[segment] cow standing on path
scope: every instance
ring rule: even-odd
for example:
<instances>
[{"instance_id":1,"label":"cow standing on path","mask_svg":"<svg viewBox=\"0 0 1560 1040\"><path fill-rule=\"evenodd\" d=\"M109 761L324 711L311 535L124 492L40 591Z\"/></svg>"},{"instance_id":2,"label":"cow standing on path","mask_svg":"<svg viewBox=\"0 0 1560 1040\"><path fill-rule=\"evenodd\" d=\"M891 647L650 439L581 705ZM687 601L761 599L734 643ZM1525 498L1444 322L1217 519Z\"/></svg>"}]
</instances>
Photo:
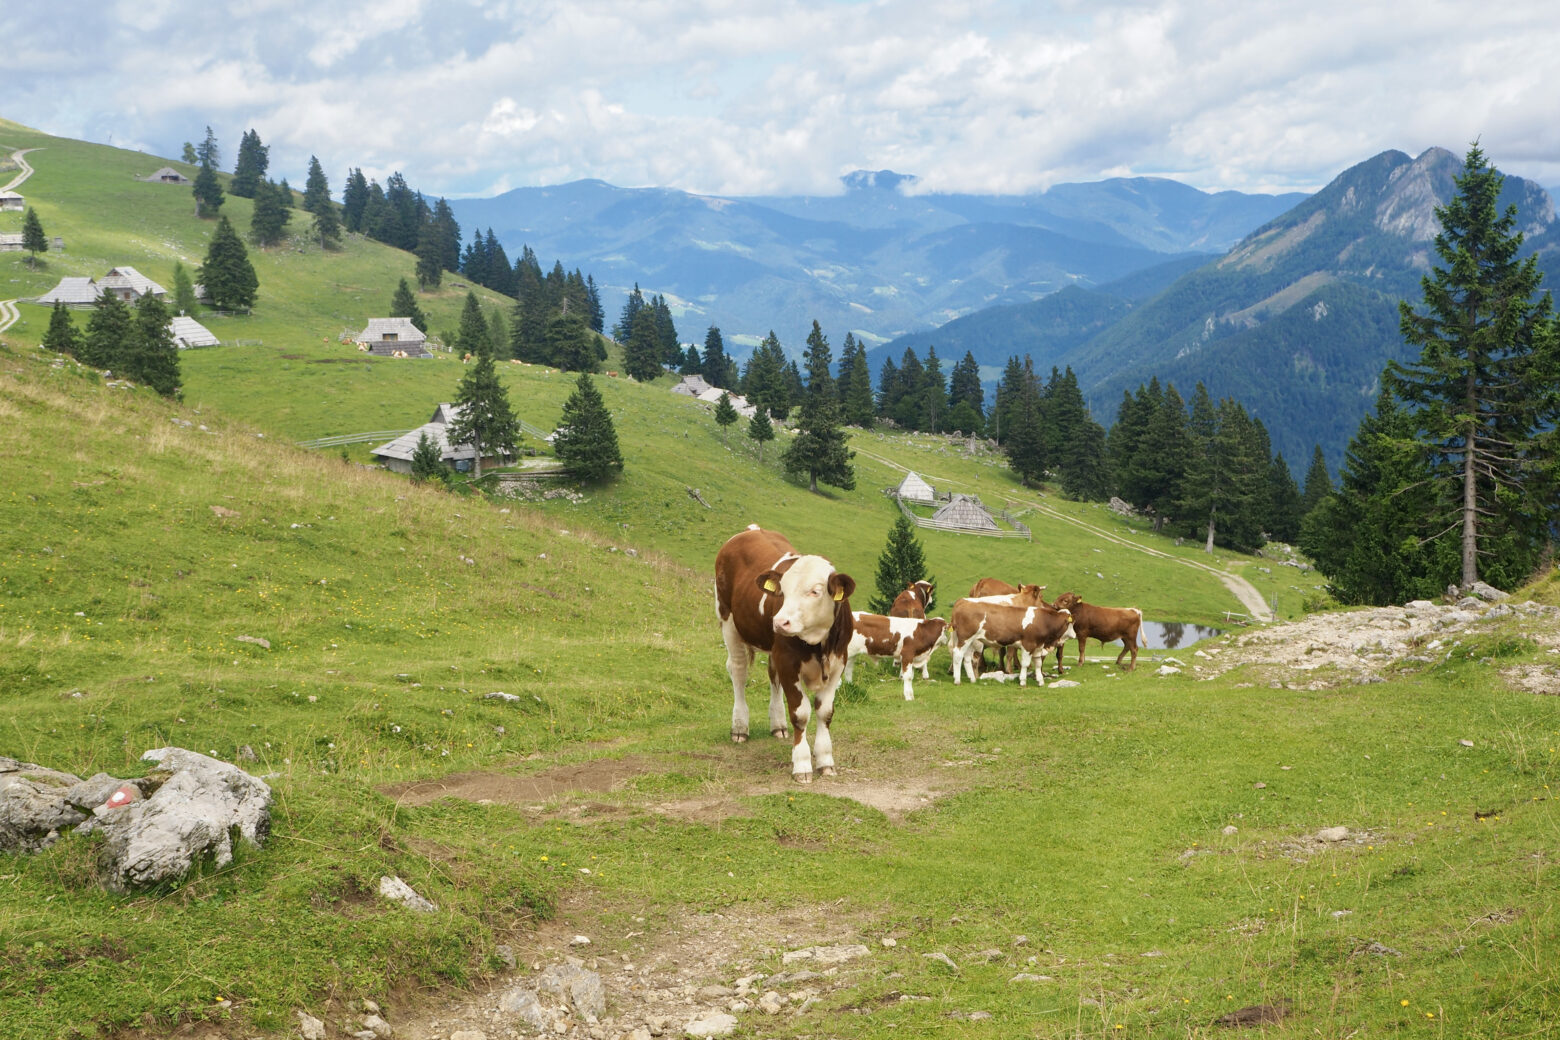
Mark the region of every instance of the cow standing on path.
<instances>
[{"instance_id":1,"label":"cow standing on path","mask_svg":"<svg viewBox=\"0 0 1560 1040\"><path fill-rule=\"evenodd\" d=\"M734 742L745 742L749 732L749 714L744 688L756 651L767 651L770 689L769 724L773 736L785 737L788 719L793 742L792 777L799 783L811 782L815 766L824 777L836 774L830 732L834 696L844 671L854 630L849 600L856 583L818 555L798 555L784 536L752 526L729 539L718 552L715 565L716 602L734 693L731 734ZM815 710L818 720L814 747L809 749L806 736L807 720ZM802 688L804 683L811 695L811 708Z\"/></svg>"},{"instance_id":2,"label":"cow standing on path","mask_svg":"<svg viewBox=\"0 0 1560 1040\"><path fill-rule=\"evenodd\" d=\"M1122 608L1102 607L1086 603L1076 593L1068 592L1057 598L1055 606L1070 610L1074 619L1074 630L1078 643L1078 666L1083 664L1087 639L1094 638L1105 644L1118 638L1122 640L1123 648L1116 658L1116 666L1120 669L1122 660L1130 651L1131 661L1124 670L1135 670L1143 612L1136 607ZM1063 673L1063 646L1057 646L1058 676Z\"/></svg>"}]
</instances>

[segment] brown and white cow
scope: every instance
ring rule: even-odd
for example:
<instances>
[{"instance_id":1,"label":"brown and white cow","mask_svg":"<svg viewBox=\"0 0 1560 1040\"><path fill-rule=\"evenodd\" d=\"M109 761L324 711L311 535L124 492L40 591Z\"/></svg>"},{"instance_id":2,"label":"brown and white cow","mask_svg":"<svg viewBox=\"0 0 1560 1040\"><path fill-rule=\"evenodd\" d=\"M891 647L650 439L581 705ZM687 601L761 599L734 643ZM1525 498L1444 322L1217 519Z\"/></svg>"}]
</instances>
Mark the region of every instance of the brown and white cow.
<instances>
[{"instance_id":1,"label":"brown and white cow","mask_svg":"<svg viewBox=\"0 0 1560 1040\"><path fill-rule=\"evenodd\" d=\"M893 657L899 665L905 700L914 700L912 673L917 666L921 669L923 679L929 678L928 662L933 652L943 641L947 632L947 620L940 618L921 618L893 617L863 612L853 612L853 632L844 677L850 680L854 657L864 654L874 657Z\"/></svg>"},{"instance_id":2,"label":"brown and white cow","mask_svg":"<svg viewBox=\"0 0 1560 1040\"><path fill-rule=\"evenodd\" d=\"M1015 585L988 576L977 581L972 588L968 598L986 602L1017 606L1046 606L1043 596L1044 585ZM1009 670L1016 668L1019 650L1015 647L1010 647L998 653L998 665ZM983 649L972 660L978 674L987 670Z\"/></svg>"},{"instance_id":3,"label":"brown and white cow","mask_svg":"<svg viewBox=\"0 0 1560 1040\"><path fill-rule=\"evenodd\" d=\"M1085 603L1076 593L1068 592L1058 597L1055 606L1067 608L1073 615L1075 635L1078 641L1078 666L1083 664L1087 639L1093 638L1105 643L1118 639L1122 640L1123 648L1116 658L1116 666L1120 668L1122 659L1130 652L1131 662L1124 670L1130 671L1135 669L1142 619L1142 611L1136 607L1122 608L1103 607ZM1062 649L1060 645L1056 648L1058 675L1063 673Z\"/></svg>"},{"instance_id":4,"label":"brown and white cow","mask_svg":"<svg viewBox=\"0 0 1560 1040\"><path fill-rule=\"evenodd\" d=\"M954 683L960 683L961 666L973 682L977 678L973 661L985 645L1016 646L1020 649L1019 685L1027 685L1027 673L1033 661L1038 684L1044 686L1042 663L1046 654L1074 634L1069 611L1043 606L1012 606L973 599L961 599L955 603L951 617L952 635L949 641L953 657Z\"/></svg>"},{"instance_id":5,"label":"brown and white cow","mask_svg":"<svg viewBox=\"0 0 1560 1040\"><path fill-rule=\"evenodd\" d=\"M843 673L854 628L848 597L855 591L855 582L818 555L798 555L784 536L752 525L723 544L715 561L716 603L733 687L732 740L741 743L749 736L749 714L744 688L756 651L767 651L770 688L769 723L772 736L785 737L788 719L793 742L792 775L800 783L811 782L815 765L824 777L836 774L829 729L834 697ZM809 749L805 729L813 710L818 720L814 747ZM802 685L811 693L811 709Z\"/></svg>"},{"instance_id":6,"label":"brown and white cow","mask_svg":"<svg viewBox=\"0 0 1560 1040\"><path fill-rule=\"evenodd\" d=\"M934 587L930 582L919 580L909 584L906 589L900 592L891 606L887 616L902 618L926 618L926 610L932 599Z\"/></svg>"}]
</instances>

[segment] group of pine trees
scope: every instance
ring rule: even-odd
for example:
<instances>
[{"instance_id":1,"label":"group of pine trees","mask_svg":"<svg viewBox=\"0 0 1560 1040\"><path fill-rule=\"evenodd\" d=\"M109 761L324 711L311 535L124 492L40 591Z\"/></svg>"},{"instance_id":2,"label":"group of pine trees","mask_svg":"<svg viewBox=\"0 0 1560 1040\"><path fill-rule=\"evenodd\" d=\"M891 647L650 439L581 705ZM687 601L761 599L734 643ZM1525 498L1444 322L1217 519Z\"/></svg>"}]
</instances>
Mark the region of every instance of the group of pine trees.
<instances>
[{"instance_id":1,"label":"group of pine trees","mask_svg":"<svg viewBox=\"0 0 1560 1040\"><path fill-rule=\"evenodd\" d=\"M985 405L978 364L969 351L953 368L946 379L934 346L929 346L924 359L917 357L912 349L907 348L897 366L891 357L885 359L880 371L875 409L877 417L890 420L901 428L927 432L957 432L967 434L985 433Z\"/></svg>"},{"instance_id":2,"label":"group of pine trees","mask_svg":"<svg viewBox=\"0 0 1560 1040\"><path fill-rule=\"evenodd\" d=\"M730 390L739 388L741 380L737 363L725 351L724 340L719 328L713 325L707 330L702 353L694 343L687 346L677 370L683 375L701 375L711 386Z\"/></svg>"},{"instance_id":3,"label":"group of pine trees","mask_svg":"<svg viewBox=\"0 0 1560 1040\"><path fill-rule=\"evenodd\" d=\"M157 297L147 293L131 307L111 293L103 293L96 301L84 331L77 327L71 314L63 303L55 303L42 342L44 348L74 357L84 365L113 372L115 376L140 383L167 397L178 397L181 385L179 358L169 325L170 317L167 306Z\"/></svg>"},{"instance_id":4,"label":"group of pine trees","mask_svg":"<svg viewBox=\"0 0 1560 1040\"><path fill-rule=\"evenodd\" d=\"M685 355L677 333L669 305L663 296L656 295L646 300L637 282L626 301L618 322L613 327L614 338L623 345L624 369L628 376L641 381L655 378L667 367L679 367L684 363Z\"/></svg>"},{"instance_id":5,"label":"group of pine trees","mask_svg":"<svg viewBox=\"0 0 1560 1040\"><path fill-rule=\"evenodd\" d=\"M1522 583L1552 555L1560 500L1560 325L1534 254L1521 259L1523 236L1516 228L1516 206L1498 206L1503 178L1476 144L1468 152L1451 201L1436 210L1441 229L1434 242L1438 264L1422 279L1423 301L1400 304L1400 327L1406 342L1421 349L1417 361L1387 366L1375 406L1348 446L1338 485L1305 519L1300 545L1327 577L1334 596L1348 604L1386 604L1438 595L1449 584L1467 588L1482 580L1507 589Z\"/></svg>"},{"instance_id":6,"label":"group of pine trees","mask_svg":"<svg viewBox=\"0 0 1560 1040\"><path fill-rule=\"evenodd\" d=\"M1250 553L1269 540L1296 541L1307 504L1282 453L1273 454L1267 429L1239 403L1228 397L1216 403L1200 381L1188 405L1172 384L1162 388L1156 379L1123 397L1116 421L1097 459L1116 495L1152 517L1155 530L1167 530L1203 541L1208 552L1216 545ZM1318 449L1307 480L1313 501L1327 490L1327 472Z\"/></svg>"}]
</instances>

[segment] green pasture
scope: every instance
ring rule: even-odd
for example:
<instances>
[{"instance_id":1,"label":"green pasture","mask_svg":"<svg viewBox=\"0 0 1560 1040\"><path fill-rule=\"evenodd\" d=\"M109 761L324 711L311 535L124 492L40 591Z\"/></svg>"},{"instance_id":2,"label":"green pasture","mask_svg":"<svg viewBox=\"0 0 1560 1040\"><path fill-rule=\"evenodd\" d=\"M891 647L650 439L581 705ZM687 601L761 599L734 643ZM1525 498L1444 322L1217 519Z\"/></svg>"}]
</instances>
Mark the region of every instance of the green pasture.
<instances>
[{"instance_id":1,"label":"green pasture","mask_svg":"<svg viewBox=\"0 0 1560 1040\"><path fill-rule=\"evenodd\" d=\"M1240 571L1291 615L1315 578L1268 558L1208 556L1095 506L1016 486L997 457L939 437L856 433L857 489L813 495L778 471L779 440L761 462L737 425L724 444L707 408L654 386L598 377L622 441L626 471L617 483L541 504L437 490L362 465L367 450L305 452L294 440L420 424L459 381L460 361L366 359L334 338L361 317L349 290L309 288L324 277L386 302L406 256L358 241L339 254L275 251L249 328L258 344L184 353L184 402L119 387L36 349L43 313L0 337L0 415L26 444L0 457L0 754L76 773L141 774L143 750L172 744L233 760L247 747L276 794L270 840L175 887L129 895L102 890L94 839L68 836L38 856L0 856L0 1030L7 1038L290 1035L296 1012L371 996L399 1013L501 978L500 943L525 951L545 920L592 931L635 959L671 940L683 914L724 913L755 922L746 957L779 972L782 914L805 911L873 950L806 1015L742 1018L739 1037L1193 1037L1237 1035L1216 1020L1254 1004L1285 1008L1282 1020L1239 1035L1539 1038L1560 1018L1555 786L1560 782L1560 699L1522 691L1503 670L1556 667L1519 618L1391 681L1310 691L1238 670L1211 681L1089 664L1070 687L951 683L942 651L908 703L896 678L865 665L841 692L833 726L840 777L794 786L784 741L729 742L730 688L712 605L710 564L721 541L751 521L777 529L856 576L863 604L896 507L881 493L908 469L1022 515L1034 541L920 532L945 608L975 579L990 573L1141 607L1150 618L1219 624L1236 602L1207 566ZM29 158L45 228L73 243L35 284L128 262L161 281L204 245L186 189L132 183L164 160L50 138L0 122L0 145L48 144ZM615 784L521 801L406 798L411 780L524 782L591 765L618 771ZM550 429L573 379L538 367L502 366L518 414ZM382 875L400 875L440 908L426 918L381 902ZM897 810L876 808L864 789L903 795ZM26 260L4 255L0 275L26 280ZM748 685L755 716L765 713L761 679ZM1314 838L1335 825L1351 832L1341 843ZM1553 577L1533 595L1560 601Z\"/></svg>"}]
</instances>

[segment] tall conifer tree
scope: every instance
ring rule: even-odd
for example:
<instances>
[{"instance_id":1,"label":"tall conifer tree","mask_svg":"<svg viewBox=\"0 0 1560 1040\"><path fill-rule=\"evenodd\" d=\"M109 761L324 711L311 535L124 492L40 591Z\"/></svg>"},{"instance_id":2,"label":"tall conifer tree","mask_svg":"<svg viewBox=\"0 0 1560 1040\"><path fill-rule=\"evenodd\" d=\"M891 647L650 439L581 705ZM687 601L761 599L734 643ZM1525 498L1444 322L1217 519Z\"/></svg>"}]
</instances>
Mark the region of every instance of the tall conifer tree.
<instances>
[{"instance_id":1,"label":"tall conifer tree","mask_svg":"<svg viewBox=\"0 0 1560 1040\"><path fill-rule=\"evenodd\" d=\"M850 460L854 457L839 422L838 405L831 371L832 354L818 322L814 320L805 356L808 369L808 382L802 397L797 436L781 458L788 473L807 475L810 490L816 493L820 482L846 490L855 489L855 474Z\"/></svg>"}]
</instances>

